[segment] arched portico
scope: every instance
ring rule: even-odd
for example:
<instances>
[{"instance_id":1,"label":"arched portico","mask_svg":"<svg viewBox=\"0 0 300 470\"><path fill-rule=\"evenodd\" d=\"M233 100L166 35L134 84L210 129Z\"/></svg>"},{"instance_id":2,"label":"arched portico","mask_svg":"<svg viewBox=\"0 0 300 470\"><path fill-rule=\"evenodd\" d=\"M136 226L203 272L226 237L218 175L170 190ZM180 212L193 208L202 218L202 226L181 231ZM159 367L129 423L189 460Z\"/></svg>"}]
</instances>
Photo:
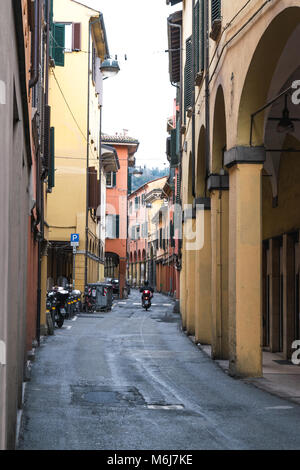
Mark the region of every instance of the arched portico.
<instances>
[{"instance_id":1,"label":"arched portico","mask_svg":"<svg viewBox=\"0 0 300 470\"><path fill-rule=\"evenodd\" d=\"M283 89L287 82L280 70L279 64L285 57L287 62L293 61L295 70L299 65L298 56L290 57L290 50L287 46L300 21L300 10L299 6L284 8L285 2L278 2L277 15L274 7L273 18L266 16L264 28L251 59L241 93L237 116L236 145L225 152L224 162L229 172L229 304L229 349L230 373L236 375L259 376L262 372L262 354L261 347L262 337L267 343L267 333L262 331L262 318L266 325L266 311L262 317L262 298L267 296L264 291L271 286L272 294L268 290L268 301L272 300L274 306L273 325L268 324L269 334L273 327L274 337L279 321L283 322L283 352L288 358L293 331L289 325L294 317L294 308L288 298L288 286L291 282L295 261L289 263L296 248L292 235L282 233L282 244L280 248L274 238L276 221L281 220L278 216L276 192L279 184L286 185L291 176L291 166L296 174L298 166L294 162L280 174L281 161L280 153L286 158L285 153L277 151L288 145L298 145L298 136L278 137L274 121L268 121L268 117L280 117L283 109L280 100L263 110L260 110ZM282 261L281 286L270 273L266 274L268 256L264 252L264 278L262 262L262 233L271 233L269 263ZM296 228L298 222L290 210L288 227ZM278 304L274 298L280 296L283 303L281 320L278 316ZM298 195L295 187L289 190L290 201ZM269 145L280 145L276 152ZM266 281L268 274L271 284L267 287ZM281 175L276 183L275 174ZM274 271L278 274L278 266ZM278 257L280 250L282 255ZM293 158L289 157L291 163Z\"/></svg>"}]
</instances>

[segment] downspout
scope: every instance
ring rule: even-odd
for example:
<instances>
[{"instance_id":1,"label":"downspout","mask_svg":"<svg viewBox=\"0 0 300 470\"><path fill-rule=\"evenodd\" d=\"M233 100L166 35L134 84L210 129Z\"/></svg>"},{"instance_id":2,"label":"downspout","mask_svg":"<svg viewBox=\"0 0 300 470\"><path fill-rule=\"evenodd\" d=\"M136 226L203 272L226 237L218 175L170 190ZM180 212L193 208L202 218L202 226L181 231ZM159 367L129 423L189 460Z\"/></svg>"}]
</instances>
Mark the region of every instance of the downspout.
<instances>
[{"instance_id":1,"label":"downspout","mask_svg":"<svg viewBox=\"0 0 300 470\"><path fill-rule=\"evenodd\" d=\"M88 239L89 229L88 225L89 217L89 209L88 205L89 201L89 153L90 129L89 131L90 123L90 68L91 46L91 30L92 24L99 22L101 23L101 16L94 21L89 21L88 38L88 76L87 74L88 82L88 86L87 109L87 138L86 136L87 144L87 154L86 177L86 223L85 234L86 238L85 243L85 276L84 278L85 282L85 286L87 285L88 277ZM101 154L101 146L100 148L100 156ZM101 155L100 158L101 161Z\"/></svg>"},{"instance_id":2,"label":"downspout","mask_svg":"<svg viewBox=\"0 0 300 470\"><path fill-rule=\"evenodd\" d=\"M206 132L206 180L210 173L210 86L209 63L209 0L206 0L206 62L205 66L206 70L205 79L205 110Z\"/></svg>"},{"instance_id":3,"label":"downspout","mask_svg":"<svg viewBox=\"0 0 300 470\"><path fill-rule=\"evenodd\" d=\"M40 7L40 0L35 0L35 14L34 12L35 17L34 22L35 22L34 27L34 52L33 67L30 81L29 82L29 88L32 88L37 84L39 76L39 53L40 51L39 36L41 20Z\"/></svg>"},{"instance_id":4,"label":"downspout","mask_svg":"<svg viewBox=\"0 0 300 470\"><path fill-rule=\"evenodd\" d=\"M192 111L193 109L192 116L192 196L194 197L196 196L195 191L195 74L195 33L195 0L193 0L192 5L192 75L193 73L192 80Z\"/></svg>"},{"instance_id":5,"label":"downspout","mask_svg":"<svg viewBox=\"0 0 300 470\"><path fill-rule=\"evenodd\" d=\"M182 202L181 195L182 173L182 156L183 152L182 145L181 131L182 127L182 116L183 108L182 110L183 100L183 71L182 66L183 62L183 58L182 35L182 25L174 23L170 22L172 21L167 20L168 24L174 27L175 27L179 28L180 34L180 101L179 105L180 109L180 152L179 175L180 186L179 191L179 202L181 207ZM181 256L181 245L179 242L179 235L178 238L178 257L180 260ZM155 271L155 275L156 277L156 273Z\"/></svg>"},{"instance_id":6,"label":"downspout","mask_svg":"<svg viewBox=\"0 0 300 470\"><path fill-rule=\"evenodd\" d=\"M41 233L38 242L38 278L37 301L37 312L36 333L36 337L39 347L40 345L41 317L41 291L42 293L41 284L42 258L42 244L44 241L44 183L42 178L41 180L41 173L39 169L38 174L37 187L41 188L40 189L40 205L41 203L40 212L41 215L40 220L40 231ZM49 92L48 94L49 82L49 38L50 24L49 26L50 18L50 3L48 0L47 4L46 17L46 64L43 69L43 73L46 73L45 82L45 105L48 105L48 100ZM40 167L40 159L39 157L38 167ZM39 19L41 18L40 11L39 12ZM39 62L37 65L37 71L39 66ZM39 75L37 72L37 80ZM44 135L44 127L42 131Z\"/></svg>"}]
</instances>

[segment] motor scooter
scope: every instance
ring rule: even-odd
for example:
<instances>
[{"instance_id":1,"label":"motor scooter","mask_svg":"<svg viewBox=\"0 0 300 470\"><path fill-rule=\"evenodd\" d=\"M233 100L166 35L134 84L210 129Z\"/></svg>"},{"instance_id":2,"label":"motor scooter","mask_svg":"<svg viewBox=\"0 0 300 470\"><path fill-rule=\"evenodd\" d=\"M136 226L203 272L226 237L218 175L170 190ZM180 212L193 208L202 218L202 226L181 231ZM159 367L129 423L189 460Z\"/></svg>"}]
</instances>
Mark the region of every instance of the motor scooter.
<instances>
[{"instance_id":1,"label":"motor scooter","mask_svg":"<svg viewBox=\"0 0 300 470\"><path fill-rule=\"evenodd\" d=\"M142 304L143 308L147 311L151 306L151 299L153 296L152 292L150 290L144 289L142 293Z\"/></svg>"}]
</instances>

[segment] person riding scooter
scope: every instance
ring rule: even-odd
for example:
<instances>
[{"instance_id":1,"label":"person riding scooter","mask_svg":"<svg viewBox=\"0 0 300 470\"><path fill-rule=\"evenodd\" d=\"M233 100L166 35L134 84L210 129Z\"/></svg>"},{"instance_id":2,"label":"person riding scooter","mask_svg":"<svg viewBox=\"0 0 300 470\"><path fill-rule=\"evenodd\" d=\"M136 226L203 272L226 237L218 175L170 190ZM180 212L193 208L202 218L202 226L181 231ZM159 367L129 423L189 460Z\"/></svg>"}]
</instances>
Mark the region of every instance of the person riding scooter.
<instances>
[{"instance_id":1,"label":"person riding scooter","mask_svg":"<svg viewBox=\"0 0 300 470\"><path fill-rule=\"evenodd\" d=\"M140 292L142 293L142 305L147 311L149 307L150 309L151 304L151 300L153 296L154 290L150 285L149 287L149 283L150 282L146 281L144 282L144 286L140 288Z\"/></svg>"}]
</instances>

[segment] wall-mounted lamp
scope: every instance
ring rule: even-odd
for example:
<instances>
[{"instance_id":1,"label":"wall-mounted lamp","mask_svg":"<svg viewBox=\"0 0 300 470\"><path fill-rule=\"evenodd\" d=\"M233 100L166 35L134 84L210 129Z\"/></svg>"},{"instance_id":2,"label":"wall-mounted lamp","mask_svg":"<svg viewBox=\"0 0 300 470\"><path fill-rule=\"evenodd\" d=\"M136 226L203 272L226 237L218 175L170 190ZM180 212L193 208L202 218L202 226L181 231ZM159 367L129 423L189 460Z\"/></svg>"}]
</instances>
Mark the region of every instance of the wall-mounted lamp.
<instances>
[{"instance_id":1,"label":"wall-mounted lamp","mask_svg":"<svg viewBox=\"0 0 300 470\"><path fill-rule=\"evenodd\" d=\"M117 75L120 70L120 68L117 60L111 59L112 58L107 58L101 63L100 68L100 70L104 78L109 78L114 76Z\"/></svg>"}]
</instances>

